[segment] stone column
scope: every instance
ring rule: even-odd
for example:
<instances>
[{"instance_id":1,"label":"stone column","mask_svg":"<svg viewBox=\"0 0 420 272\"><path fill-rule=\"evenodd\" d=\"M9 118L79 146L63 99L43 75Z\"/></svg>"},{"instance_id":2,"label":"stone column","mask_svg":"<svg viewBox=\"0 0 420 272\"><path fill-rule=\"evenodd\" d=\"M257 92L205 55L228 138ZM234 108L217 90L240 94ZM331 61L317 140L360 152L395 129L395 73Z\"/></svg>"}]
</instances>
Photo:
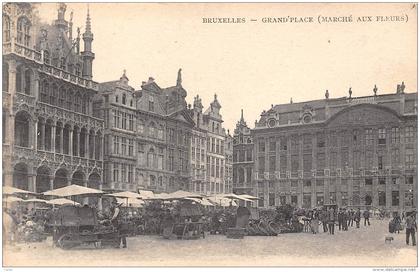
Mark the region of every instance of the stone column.
<instances>
[{"instance_id":1,"label":"stone column","mask_svg":"<svg viewBox=\"0 0 420 272\"><path fill-rule=\"evenodd\" d=\"M31 93L30 95L34 96L36 101L40 100L39 99L39 75L37 71L34 71L33 83L32 84Z\"/></svg>"},{"instance_id":2,"label":"stone column","mask_svg":"<svg viewBox=\"0 0 420 272\"><path fill-rule=\"evenodd\" d=\"M73 156L73 127L70 127L69 132L69 155L72 156Z\"/></svg>"},{"instance_id":3,"label":"stone column","mask_svg":"<svg viewBox=\"0 0 420 272\"><path fill-rule=\"evenodd\" d=\"M87 129L87 133L84 135L85 139L85 145L84 147L85 151L85 156L83 157L88 158L89 158L89 133Z\"/></svg>"},{"instance_id":4,"label":"stone column","mask_svg":"<svg viewBox=\"0 0 420 272\"><path fill-rule=\"evenodd\" d=\"M99 156L99 160L103 160L103 137L101 134L100 139Z\"/></svg>"},{"instance_id":5,"label":"stone column","mask_svg":"<svg viewBox=\"0 0 420 272\"><path fill-rule=\"evenodd\" d=\"M49 177L50 181L50 190L53 190L54 188L54 176L52 175Z\"/></svg>"},{"instance_id":6,"label":"stone column","mask_svg":"<svg viewBox=\"0 0 420 272\"><path fill-rule=\"evenodd\" d=\"M29 181L28 187L29 191L36 192L36 174L32 172L33 173L28 173L28 183Z\"/></svg>"},{"instance_id":7,"label":"stone column","mask_svg":"<svg viewBox=\"0 0 420 272\"><path fill-rule=\"evenodd\" d=\"M40 123L41 127L41 146L40 150L45 150L45 121L41 121Z\"/></svg>"},{"instance_id":8,"label":"stone column","mask_svg":"<svg viewBox=\"0 0 420 272\"><path fill-rule=\"evenodd\" d=\"M36 121L34 123L34 134L33 132L34 137L33 140L34 150L38 150L38 119L36 119Z\"/></svg>"},{"instance_id":9,"label":"stone column","mask_svg":"<svg viewBox=\"0 0 420 272\"><path fill-rule=\"evenodd\" d=\"M93 148L92 157L90 158L95 160L96 158L95 159L96 145L96 134L94 131L92 136L93 142L91 144Z\"/></svg>"},{"instance_id":10,"label":"stone column","mask_svg":"<svg viewBox=\"0 0 420 272\"><path fill-rule=\"evenodd\" d=\"M79 129L75 131L76 135L76 145L75 156L79 156L80 142L80 129Z\"/></svg>"},{"instance_id":11,"label":"stone column","mask_svg":"<svg viewBox=\"0 0 420 272\"><path fill-rule=\"evenodd\" d=\"M56 149L55 151L55 145L56 129L56 125L54 122L51 127L51 152L55 153Z\"/></svg>"},{"instance_id":12,"label":"stone column","mask_svg":"<svg viewBox=\"0 0 420 272\"><path fill-rule=\"evenodd\" d=\"M63 138L64 130L64 126L61 126L60 129L61 130L60 133L60 148L59 153L64 153Z\"/></svg>"}]
</instances>

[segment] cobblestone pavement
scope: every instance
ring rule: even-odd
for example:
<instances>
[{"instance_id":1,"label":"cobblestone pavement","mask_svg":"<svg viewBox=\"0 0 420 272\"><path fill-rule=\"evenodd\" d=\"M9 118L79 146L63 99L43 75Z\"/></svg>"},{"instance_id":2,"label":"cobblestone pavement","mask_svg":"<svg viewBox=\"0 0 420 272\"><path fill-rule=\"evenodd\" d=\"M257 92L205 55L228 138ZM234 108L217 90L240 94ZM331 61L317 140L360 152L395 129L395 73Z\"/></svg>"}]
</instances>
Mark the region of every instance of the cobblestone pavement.
<instances>
[{"instance_id":1,"label":"cobblestone pavement","mask_svg":"<svg viewBox=\"0 0 420 272\"><path fill-rule=\"evenodd\" d=\"M405 245L405 231L392 235L388 233L388 220L380 221L372 220L371 227L350 228L348 232L336 231L336 236L323 233L315 235L307 233L285 234L274 237L255 237L248 236L241 240L228 239L224 236L218 235L209 235L205 239L195 240L165 240L158 236L140 236L128 238L128 248L122 249L96 249L92 247L87 247L68 250L64 250L52 247L51 238L42 243L24 244L5 247L3 254L4 266L150 266L180 266L184 265L205 266L221 266L225 265L238 266L383 266L415 266L417 262L417 247ZM393 236L394 240L390 244L385 242L385 236Z\"/></svg>"}]
</instances>

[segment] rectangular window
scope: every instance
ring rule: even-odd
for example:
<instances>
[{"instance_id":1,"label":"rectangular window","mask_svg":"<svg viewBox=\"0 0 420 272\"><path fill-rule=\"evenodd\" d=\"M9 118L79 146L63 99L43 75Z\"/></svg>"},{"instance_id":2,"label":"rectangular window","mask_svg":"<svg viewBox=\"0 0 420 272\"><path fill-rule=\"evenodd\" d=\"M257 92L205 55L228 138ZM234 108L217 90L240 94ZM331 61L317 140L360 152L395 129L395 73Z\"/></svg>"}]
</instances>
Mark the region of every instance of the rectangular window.
<instances>
[{"instance_id":1,"label":"rectangular window","mask_svg":"<svg viewBox=\"0 0 420 272\"><path fill-rule=\"evenodd\" d=\"M316 186L324 186L324 180L322 179L317 179L316 182Z\"/></svg>"},{"instance_id":2,"label":"rectangular window","mask_svg":"<svg viewBox=\"0 0 420 272\"><path fill-rule=\"evenodd\" d=\"M276 156L274 155L275 156L270 156L269 159L269 172L274 172L276 168Z\"/></svg>"},{"instance_id":3,"label":"rectangular window","mask_svg":"<svg viewBox=\"0 0 420 272\"><path fill-rule=\"evenodd\" d=\"M262 174L265 172L265 157L263 156L261 157L259 157L258 162L259 164L258 171L261 175Z\"/></svg>"},{"instance_id":4,"label":"rectangular window","mask_svg":"<svg viewBox=\"0 0 420 272\"><path fill-rule=\"evenodd\" d=\"M385 128L382 128L378 129L378 144L381 145L385 145L386 143L386 130Z\"/></svg>"},{"instance_id":5,"label":"rectangular window","mask_svg":"<svg viewBox=\"0 0 420 272\"><path fill-rule=\"evenodd\" d=\"M378 179L378 183L381 185L385 185L386 183L386 178L384 177L379 177Z\"/></svg>"},{"instance_id":6,"label":"rectangular window","mask_svg":"<svg viewBox=\"0 0 420 272\"><path fill-rule=\"evenodd\" d=\"M386 204L386 193L384 191L380 191L378 192L379 206L385 206Z\"/></svg>"},{"instance_id":7,"label":"rectangular window","mask_svg":"<svg viewBox=\"0 0 420 272\"><path fill-rule=\"evenodd\" d=\"M259 195L258 206L260 207L264 207L264 193L259 193L258 197Z\"/></svg>"},{"instance_id":8,"label":"rectangular window","mask_svg":"<svg viewBox=\"0 0 420 272\"><path fill-rule=\"evenodd\" d=\"M122 182L125 183L128 181L126 179L127 175L126 177L127 172L126 169L126 165L122 164L124 165L120 165L122 166L121 172Z\"/></svg>"},{"instance_id":9,"label":"rectangular window","mask_svg":"<svg viewBox=\"0 0 420 272\"><path fill-rule=\"evenodd\" d=\"M154 100L153 96L150 96L149 99L149 111L154 112Z\"/></svg>"},{"instance_id":10,"label":"rectangular window","mask_svg":"<svg viewBox=\"0 0 420 272\"><path fill-rule=\"evenodd\" d=\"M304 183L304 187L311 187L311 180L305 180Z\"/></svg>"},{"instance_id":11,"label":"rectangular window","mask_svg":"<svg viewBox=\"0 0 420 272\"><path fill-rule=\"evenodd\" d=\"M133 173L133 165L129 165L128 168L128 178L127 182L131 184L135 183L134 182L133 177L134 176Z\"/></svg>"},{"instance_id":12,"label":"rectangular window","mask_svg":"<svg viewBox=\"0 0 420 272\"><path fill-rule=\"evenodd\" d=\"M292 195L291 198L291 204L293 205L297 205L297 201L298 203L297 199L298 201L297 196L297 195Z\"/></svg>"},{"instance_id":13,"label":"rectangular window","mask_svg":"<svg viewBox=\"0 0 420 272\"><path fill-rule=\"evenodd\" d=\"M399 206L399 191L392 191L392 206Z\"/></svg>"},{"instance_id":14,"label":"rectangular window","mask_svg":"<svg viewBox=\"0 0 420 272\"><path fill-rule=\"evenodd\" d=\"M383 162L384 156L383 158L382 154L378 154L378 168L379 170L383 169Z\"/></svg>"},{"instance_id":15,"label":"rectangular window","mask_svg":"<svg viewBox=\"0 0 420 272\"><path fill-rule=\"evenodd\" d=\"M119 165L118 163L114 163L113 166L113 181L115 182L119 182Z\"/></svg>"},{"instance_id":16,"label":"rectangular window","mask_svg":"<svg viewBox=\"0 0 420 272\"><path fill-rule=\"evenodd\" d=\"M131 131L134 131L134 118L132 114L129 114L128 116L129 120L128 118L129 122L129 128L127 128Z\"/></svg>"},{"instance_id":17,"label":"rectangular window","mask_svg":"<svg viewBox=\"0 0 420 272\"><path fill-rule=\"evenodd\" d=\"M169 169L167 170L171 171L174 171L175 168L174 163L174 151L173 149L169 149L168 162L168 167Z\"/></svg>"},{"instance_id":18,"label":"rectangular window","mask_svg":"<svg viewBox=\"0 0 420 272\"><path fill-rule=\"evenodd\" d=\"M310 208L311 206L311 194L305 194L307 193L303 194L303 200L302 207L305 208Z\"/></svg>"},{"instance_id":19,"label":"rectangular window","mask_svg":"<svg viewBox=\"0 0 420 272\"><path fill-rule=\"evenodd\" d=\"M291 187L293 188L297 188L298 186L298 181L296 180L292 180L291 183Z\"/></svg>"},{"instance_id":20,"label":"rectangular window","mask_svg":"<svg viewBox=\"0 0 420 272\"><path fill-rule=\"evenodd\" d=\"M406 207L410 207L414 205L414 195L412 190L406 190L405 193L404 203Z\"/></svg>"},{"instance_id":21,"label":"rectangular window","mask_svg":"<svg viewBox=\"0 0 420 272\"><path fill-rule=\"evenodd\" d=\"M265 152L265 141L259 141L258 147L258 151L261 152Z\"/></svg>"},{"instance_id":22,"label":"rectangular window","mask_svg":"<svg viewBox=\"0 0 420 272\"><path fill-rule=\"evenodd\" d=\"M216 158L216 176L215 174L216 178L219 178L220 176L220 169L219 160L220 159Z\"/></svg>"},{"instance_id":23,"label":"rectangular window","mask_svg":"<svg viewBox=\"0 0 420 272\"><path fill-rule=\"evenodd\" d=\"M114 136L114 154L120 154L120 137L116 136Z\"/></svg>"},{"instance_id":24,"label":"rectangular window","mask_svg":"<svg viewBox=\"0 0 420 272\"><path fill-rule=\"evenodd\" d=\"M134 154L134 141L133 139L129 139L128 155L131 156L135 155Z\"/></svg>"},{"instance_id":25,"label":"rectangular window","mask_svg":"<svg viewBox=\"0 0 420 272\"><path fill-rule=\"evenodd\" d=\"M373 179L371 178L365 178L365 185L372 185L373 183Z\"/></svg>"},{"instance_id":26,"label":"rectangular window","mask_svg":"<svg viewBox=\"0 0 420 272\"><path fill-rule=\"evenodd\" d=\"M252 150L247 150L246 155L246 161L248 161L248 162L253 160L252 155Z\"/></svg>"},{"instance_id":27,"label":"rectangular window","mask_svg":"<svg viewBox=\"0 0 420 272\"><path fill-rule=\"evenodd\" d=\"M415 167L415 161L414 150L412 149L406 149L406 157L405 162L406 168L411 169Z\"/></svg>"},{"instance_id":28,"label":"rectangular window","mask_svg":"<svg viewBox=\"0 0 420 272\"><path fill-rule=\"evenodd\" d=\"M405 142L408 143L413 143L414 141L414 133L415 135L414 127L410 126L409 127L405 127Z\"/></svg>"},{"instance_id":29,"label":"rectangular window","mask_svg":"<svg viewBox=\"0 0 420 272\"><path fill-rule=\"evenodd\" d=\"M407 176L405 180L406 185L407 184L411 184L412 185L414 180L413 177L414 176Z\"/></svg>"},{"instance_id":30,"label":"rectangular window","mask_svg":"<svg viewBox=\"0 0 420 272\"><path fill-rule=\"evenodd\" d=\"M276 150L276 143L274 139L270 139L269 147L269 151L271 152L275 152Z\"/></svg>"},{"instance_id":31,"label":"rectangular window","mask_svg":"<svg viewBox=\"0 0 420 272\"><path fill-rule=\"evenodd\" d=\"M122 155L125 156L127 151L127 145L126 140L128 139L124 138L121 138L121 147Z\"/></svg>"},{"instance_id":32,"label":"rectangular window","mask_svg":"<svg viewBox=\"0 0 420 272\"><path fill-rule=\"evenodd\" d=\"M394 144L399 144L400 142L400 132L399 127L393 127L391 130L391 143Z\"/></svg>"},{"instance_id":33,"label":"rectangular window","mask_svg":"<svg viewBox=\"0 0 420 272\"><path fill-rule=\"evenodd\" d=\"M366 129L365 132L365 144L368 145L373 145L374 143L374 138L373 129Z\"/></svg>"},{"instance_id":34,"label":"rectangular window","mask_svg":"<svg viewBox=\"0 0 420 272\"><path fill-rule=\"evenodd\" d=\"M275 206L275 193L269 193L269 206Z\"/></svg>"},{"instance_id":35,"label":"rectangular window","mask_svg":"<svg viewBox=\"0 0 420 272\"><path fill-rule=\"evenodd\" d=\"M392 149L391 154L391 158L392 164L393 166L397 166L399 164L400 160L400 150L396 148L394 149Z\"/></svg>"},{"instance_id":36,"label":"rectangular window","mask_svg":"<svg viewBox=\"0 0 420 272\"><path fill-rule=\"evenodd\" d=\"M126 129L128 128L126 127L127 121L127 115L124 111L124 113L122 113L122 123L121 128L125 130Z\"/></svg>"}]
</instances>

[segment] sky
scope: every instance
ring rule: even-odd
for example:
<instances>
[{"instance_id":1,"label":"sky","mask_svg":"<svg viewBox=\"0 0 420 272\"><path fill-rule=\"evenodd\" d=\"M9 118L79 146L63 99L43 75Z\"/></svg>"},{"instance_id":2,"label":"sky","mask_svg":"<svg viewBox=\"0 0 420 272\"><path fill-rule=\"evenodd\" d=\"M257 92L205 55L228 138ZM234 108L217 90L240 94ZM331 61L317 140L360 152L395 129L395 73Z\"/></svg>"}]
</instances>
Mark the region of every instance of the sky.
<instances>
[{"instance_id":1,"label":"sky","mask_svg":"<svg viewBox=\"0 0 420 272\"><path fill-rule=\"evenodd\" d=\"M417 7L412 4L375 3L303 4L270 3L266 4L233 3L90 3L89 8L94 36L93 47L95 58L93 65L94 81L101 82L119 79L125 68L131 86L139 90L142 82L152 76L160 87L175 86L178 68L182 68L182 85L188 92L187 103L193 104L193 97L198 94L202 99L205 111L217 93L224 121L224 127L232 132L240 116L241 109L244 109L244 117L251 129L263 110L268 110L272 105L288 103L292 97L295 102L324 98L325 90L329 90L330 98L347 96L350 86L354 96L373 95L373 85L378 85L378 94L395 93L397 84L405 81L406 92L417 92ZM84 3L68 3L66 19L73 10L74 36L77 25L84 32L88 4ZM57 3L43 3L38 6L39 15L44 22L52 22L57 16ZM313 17L314 23L263 23L262 18ZM203 23L203 18L245 18L246 23ZM351 16L354 22L318 23L318 16L327 17ZM400 16L405 21L375 21L377 16ZM356 22L358 16L372 16L372 22Z\"/></svg>"}]
</instances>

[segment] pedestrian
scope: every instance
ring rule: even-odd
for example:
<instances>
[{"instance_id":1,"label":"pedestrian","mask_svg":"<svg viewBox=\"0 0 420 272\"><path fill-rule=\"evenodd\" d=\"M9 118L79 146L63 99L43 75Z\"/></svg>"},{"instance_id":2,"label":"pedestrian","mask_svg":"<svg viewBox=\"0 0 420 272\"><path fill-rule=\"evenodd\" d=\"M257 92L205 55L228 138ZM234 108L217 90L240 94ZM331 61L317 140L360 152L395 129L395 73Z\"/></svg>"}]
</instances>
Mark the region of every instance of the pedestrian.
<instances>
[{"instance_id":1,"label":"pedestrian","mask_svg":"<svg viewBox=\"0 0 420 272\"><path fill-rule=\"evenodd\" d=\"M339 229L341 232L343 225L343 213L341 208L340 207L338 214L338 223Z\"/></svg>"},{"instance_id":2,"label":"pedestrian","mask_svg":"<svg viewBox=\"0 0 420 272\"><path fill-rule=\"evenodd\" d=\"M314 210L313 215L312 213L312 218L311 223L312 233L315 234L319 233L319 215L318 211Z\"/></svg>"},{"instance_id":3,"label":"pedestrian","mask_svg":"<svg viewBox=\"0 0 420 272\"><path fill-rule=\"evenodd\" d=\"M394 219L395 229L398 233L399 235L401 228L401 219L399 213L397 213Z\"/></svg>"},{"instance_id":4,"label":"pedestrian","mask_svg":"<svg viewBox=\"0 0 420 272\"><path fill-rule=\"evenodd\" d=\"M328 212L328 225L329 233L332 235L334 235L335 223L335 212L333 208L331 207Z\"/></svg>"},{"instance_id":5,"label":"pedestrian","mask_svg":"<svg viewBox=\"0 0 420 272\"><path fill-rule=\"evenodd\" d=\"M415 233L417 230L417 226L415 216L415 212L411 212L413 213L407 213L406 218L406 244L409 245L409 239L411 234L412 241L412 245L415 246L416 246L416 242Z\"/></svg>"},{"instance_id":6,"label":"pedestrian","mask_svg":"<svg viewBox=\"0 0 420 272\"><path fill-rule=\"evenodd\" d=\"M352 210L351 208L350 213L348 226L349 224L352 228L353 225L354 217L355 217L355 213L353 209Z\"/></svg>"},{"instance_id":7,"label":"pedestrian","mask_svg":"<svg viewBox=\"0 0 420 272\"><path fill-rule=\"evenodd\" d=\"M120 208L122 204L123 203L119 204L116 201L112 203L112 206L113 214L110 220L114 227L118 229L119 236L119 240L118 249L121 245L121 243L123 244L123 248L127 248L126 233L125 234L122 230L123 225L122 222L122 214Z\"/></svg>"},{"instance_id":8,"label":"pedestrian","mask_svg":"<svg viewBox=\"0 0 420 272\"><path fill-rule=\"evenodd\" d=\"M368 226L370 226L370 222L369 220L370 214L369 210L365 210L363 213L364 221L364 226L366 226L366 221L368 224Z\"/></svg>"},{"instance_id":9,"label":"pedestrian","mask_svg":"<svg viewBox=\"0 0 420 272\"><path fill-rule=\"evenodd\" d=\"M328 213L325 207L321 212L321 220L323 227L324 234L326 232L328 232Z\"/></svg>"},{"instance_id":10,"label":"pedestrian","mask_svg":"<svg viewBox=\"0 0 420 272\"><path fill-rule=\"evenodd\" d=\"M343 209L343 229L344 231L348 231L348 225L349 215L349 211L348 211L345 209Z\"/></svg>"},{"instance_id":11,"label":"pedestrian","mask_svg":"<svg viewBox=\"0 0 420 272\"><path fill-rule=\"evenodd\" d=\"M354 220L356 223L356 228L360 228L360 224L361 216L360 208L358 208L358 209L355 213Z\"/></svg>"}]
</instances>

